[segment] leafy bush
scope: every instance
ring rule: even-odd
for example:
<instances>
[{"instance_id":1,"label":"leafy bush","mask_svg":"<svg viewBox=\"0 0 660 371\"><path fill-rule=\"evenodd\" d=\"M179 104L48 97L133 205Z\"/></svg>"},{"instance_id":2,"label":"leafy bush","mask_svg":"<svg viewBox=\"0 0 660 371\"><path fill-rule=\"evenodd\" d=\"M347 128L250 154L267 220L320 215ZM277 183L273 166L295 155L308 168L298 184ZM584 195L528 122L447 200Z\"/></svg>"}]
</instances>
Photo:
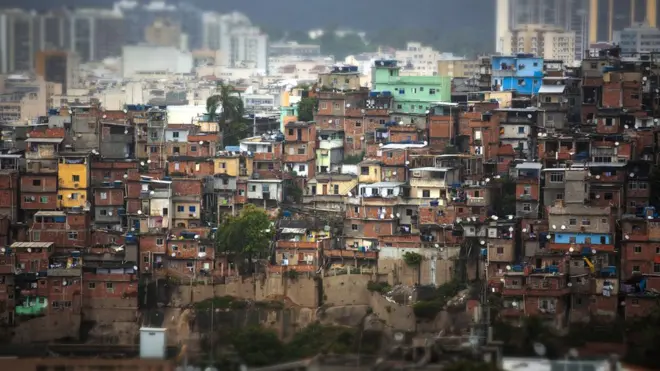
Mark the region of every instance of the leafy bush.
<instances>
[{"instance_id":1,"label":"leafy bush","mask_svg":"<svg viewBox=\"0 0 660 371\"><path fill-rule=\"evenodd\" d=\"M453 280L449 282L439 286L423 300L418 302L413 305L413 312L417 318L431 320L435 318L439 312L443 310L447 304L447 302L458 294L462 290L466 287L466 285L454 280Z\"/></svg>"},{"instance_id":2,"label":"leafy bush","mask_svg":"<svg viewBox=\"0 0 660 371\"><path fill-rule=\"evenodd\" d=\"M195 310L208 310L212 308L217 309L227 309L232 308L233 303L238 300L231 296L221 296L217 297L211 298L195 303Z\"/></svg>"},{"instance_id":3,"label":"leafy bush","mask_svg":"<svg viewBox=\"0 0 660 371\"><path fill-rule=\"evenodd\" d=\"M423 256L417 253L413 252L407 252L403 254L403 259L406 264L410 266L419 266L423 260Z\"/></svg>"},{"instance_id":4,"label":"leafy bush","mask_svg":"<svg viewBox=\"0 0 660 371\"><path fill-rule=\"evenodd\" d=\"M444 307L444 303L440 301L421 301L413 304L413 311L416 317L420 319L432 320L441 312Z\"/></svg>"},{"instance_id":5,"label":"leafy bush","mask_svg":"<svg viewBox=\"0 0 660 371\"><path fill-rule=\"evenodd\" d=\"M372 292L380 292L378 293L384 294L388 293L392 289L390 285L386 282L381 282L369 281L367 285L367 289Z\"/></svg>"}]
</instances>

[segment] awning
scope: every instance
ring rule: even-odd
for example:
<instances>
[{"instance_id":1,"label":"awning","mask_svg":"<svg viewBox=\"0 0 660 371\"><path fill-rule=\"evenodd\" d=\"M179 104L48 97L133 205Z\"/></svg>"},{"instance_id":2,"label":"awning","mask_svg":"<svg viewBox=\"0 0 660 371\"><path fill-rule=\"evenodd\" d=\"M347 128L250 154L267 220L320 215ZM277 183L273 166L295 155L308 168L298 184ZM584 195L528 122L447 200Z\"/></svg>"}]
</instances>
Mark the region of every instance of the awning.
<instances>
[{"instance_id":1,"label":"awning","mask_svg":"<svg viewBox=\"0 0 660 371\"><path fill-rule=\"evenodd\" d=\"M63 140L63 138L27 138L25 141L25 142L29 143L31 142L46 143L53 143L58 144L62 142Z\"/></svg>"},{"instance_id":2,"label":"awning","mask_svg":"<svg viewBox=\"0 0 660 371\"><path fill-rule=\"evenodd\" d=\"M306 229L304 228L283 228L281 231L282 234L296 234L303 235L306 233Z\"/></svg>"}]
</instances>

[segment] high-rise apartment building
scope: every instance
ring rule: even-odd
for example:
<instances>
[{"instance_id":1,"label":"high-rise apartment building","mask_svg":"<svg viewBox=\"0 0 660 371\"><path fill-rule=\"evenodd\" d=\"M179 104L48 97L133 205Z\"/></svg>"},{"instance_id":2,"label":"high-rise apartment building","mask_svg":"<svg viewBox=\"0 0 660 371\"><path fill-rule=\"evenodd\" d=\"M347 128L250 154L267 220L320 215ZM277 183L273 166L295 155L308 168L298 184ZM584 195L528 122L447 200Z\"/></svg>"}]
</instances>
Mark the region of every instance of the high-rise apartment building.
<instances>
[{"instance_id":1,"label":"high-rise apartment building","mask_svg":"<svg viewBox=\"0 0 660 371\"><path fill-rule=\"evenodd\" d=\"M179 24L168 19L158 19L145 29L145 40L149 45L156 46L163 46L181 48L182 46L182 36L181 27Z\"/></svg>"},{"instance_id":2,"label":"high-rise apartment building","mask_svg":"<svg viewBox=\"0 0 660 371\"><path fill-rule=\"evenodd\" d=\"M415 71L421 75L437 75L438 69L438 62L441 58L441 54L436 50L428 46L424 46L420 43L416 42L408 42L404 50L395 50L395 58L399 63L399 65L409 70Z\"/></svg>"},{"instance_id":3,"label":"high-rise apartment building","mask_svg":"<svg viewBox=\"0 0 660 371\"><path fill-rule=\"evenodd\" d=\"M249 19L242 13L234 12L216 17L217 26L211 26L212 22L206 24L207 30L218 32L217 36L209 34L209 40L212 38L216 40L221 52L221 58L220 65L227 67L238 67L246 65L256 68L265 74L267 70L268 56L268 36L257 27L252 25Z\"/></svg>"},{"instance_id":4,"label":"high-rise apartment building","mask_svg":"<svg viewBox=\"0 0 660 371\"><path fill-rule=\"evenodd\" d=\"M571 13L581 0L497 0L496 15L496 51L502 53L503 46L502 42L506 32L527 24L537 24L558 26L570 30L569 26L570 22Z\"/></svg>"},{"instance_id":5,"label":"high-rise apartment building","mask_svg":"<svg viewBox=\"0 0 660 371\"><path fill-rule=\"evenodd\" d=\"M121 55L122 46L125 44L126 29L123 15L119 10L89 9L76 9L71 16L71 23L70 40L71 50L78 54L82 62L95 61L102 60L109 57L117 57Z\"/></svg>"},{"instance_id":6,"label":"high-rise apartment building","mask_svg":"<svg viewBox=\"0 0 660 371\"><path fill-rule=\"evenodd\" d=\"M561 60L568 65L573 65L575 62L575 34L560 27L550 25L536 24L525 24L517 27L507 32L503 38L502 51L503 55L512 55L522 53L530 53L546 59Z\"/></svg>"},{"instance_id":7,"label":"high-rise apartment building","mask_svg":"<svg viewBox=\"0 0 660 371\"><path fill-rule=\"evenodd\" d=\"M39 32L37 18L37 14L17 9L8 9L6 10L0 10L0 73L6 73L18 71L31 71L34 65L35 55L39 48Z\"/></svg>"},{"instance_id":8,"label":"high-rise apartment building","mask_svg":"<svg viewBox=\"0 0 660 371\"><path fill-rule=\"evenodd\" d=\"M195 49L203 47L204 30L203 13L200 9L191 4L184 2L174 4L163 1L139 2L128 0L123 0L114 3L114 9L124 14L125 19L126 39L126 43L131 45L138 44L144 41L145 29L157 20L166 20L174 24L179 24L181 28L181 32L185 37L190 48Z\"/></svg>"},{"instance_id":9,"label":"high-rise apartment building","mask_svg":"<svg viewBox=\"0 0 660 371\"><path fill-rule=\"evenodd\" d=\"M647 23L640 23L630 27L629 27L619 31L615 31L613 39L615 43L619 45L623 54L630 54L642 52L660 52L660 31L658 28L649 26Z\"/></svg>"},{"instance_id":10,"label":"high-rise apartment building","mask_svg":"<svg viewBox=\"0 0 660 371\"><path fill-rule=\"evenodd\" d=\"M78 57L74 52L64 51L50 50L52 51L41 51L37 53L36 58L35 73L47 82L60 84L62 88L62 93L66 94L68 88L72 88L77 85L79 64Z\"/></svg>"}]
</instances>

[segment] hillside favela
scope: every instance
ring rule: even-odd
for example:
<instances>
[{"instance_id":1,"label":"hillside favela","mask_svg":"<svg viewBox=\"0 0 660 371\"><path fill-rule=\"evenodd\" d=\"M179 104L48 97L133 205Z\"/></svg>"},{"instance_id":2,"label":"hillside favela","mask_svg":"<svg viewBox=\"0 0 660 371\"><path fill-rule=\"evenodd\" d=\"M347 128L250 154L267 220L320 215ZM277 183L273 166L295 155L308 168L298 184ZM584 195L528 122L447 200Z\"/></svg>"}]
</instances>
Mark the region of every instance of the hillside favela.
<instances>
[{"instance_id":1,"label":"hillside favela","mask_svg":"<svg viewBox=\"0 0 660 371\"><path fill-rule=\"evenodd\" d=\"M288 370L613 371L660 369L660 16L656 0L415 0L404 4L388 0L368 6L342 0L336 3L247 1L242 2L64 1L2 2L0 10L0 369L10 371L137 371Z\"/></svg>"}]
</instances>

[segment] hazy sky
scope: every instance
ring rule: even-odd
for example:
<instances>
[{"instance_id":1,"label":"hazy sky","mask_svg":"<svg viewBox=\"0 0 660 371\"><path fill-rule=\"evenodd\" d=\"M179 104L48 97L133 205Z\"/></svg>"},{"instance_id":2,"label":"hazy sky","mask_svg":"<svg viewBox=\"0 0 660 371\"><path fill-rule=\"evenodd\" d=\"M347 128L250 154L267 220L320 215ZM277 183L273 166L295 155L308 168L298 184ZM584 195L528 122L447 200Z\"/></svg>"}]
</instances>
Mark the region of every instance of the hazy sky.
<instances>
[{"instance_id":1,"label":"hazy sky","mask_svg":"<svg viewBox=\"0 0 660 371\"><path fill-rule=\"evenodd\" d=\"M368 31L390 28L395 32L399 28L430 28L446 34L450 37L453 29L474 29L474 33L470 32L470 37L491 39L494 31L494 0L307 0L191 0L189 1L206 9L224 12L234 10L245 12L255 23L285 29L307 29L332 25L344 26ZM111 6L112 0L0 0L2 6L17 6L40 9L61 5L72 6Z\"/></svg>"}]
</instances>

